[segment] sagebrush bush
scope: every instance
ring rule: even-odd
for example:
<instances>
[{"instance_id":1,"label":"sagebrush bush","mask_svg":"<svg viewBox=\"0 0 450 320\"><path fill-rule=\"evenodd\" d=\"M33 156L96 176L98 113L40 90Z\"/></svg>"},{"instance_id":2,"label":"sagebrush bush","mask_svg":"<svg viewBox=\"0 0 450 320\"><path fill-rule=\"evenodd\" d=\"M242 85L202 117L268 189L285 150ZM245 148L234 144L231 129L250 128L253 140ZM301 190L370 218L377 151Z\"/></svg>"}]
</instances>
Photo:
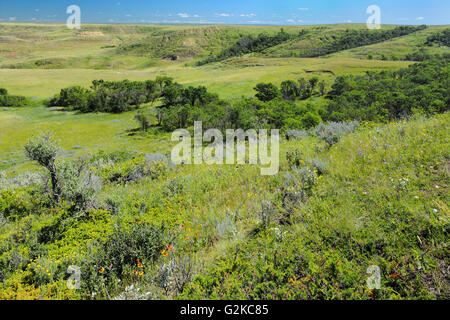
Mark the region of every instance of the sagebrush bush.
<instances>
[{"instance_id":1,"label":"sagebrush bush","mask_svg":"<svg viewBox=\"0 0 450 320\"><path fill-rule=\"evenodd\" d=\"M316 135L327 143L328 146L331 146L335 144L339 141L341 137L352 132L357 129L359 125L359 121L354 121L352 122L337 122L321 123L316 129Z\"/></svg>"},{"instance_id":2,"label":"sagebrush bush","mask_svg":"<svg viewBox=\"0 0 450 320\"><path fill-rule=\"evenodd\" d=\"M29 172L11 177L7 177L6 172L0 171L0 190L6 189L11 190L19 188L24 188L33 186L42 185L46 180L42 174L38 172Z\"/></svg>"},{"instance_id":3,"label":"sagebrush bush","mask_svg":"<svg viewBox=\"0 0 450 320\"><path fill-rule=\"evenodd\" d=\"M45 167L48 171L50 176L52 192L51 197L55 202L59 202L60 198L60 182L58 178L56 164L56 160L57 154L60 150L57 144L49 133L47 133L31 138L25 146L25 152L27 156L30 160L38 162L41 166Z\"/></svg>"},{"instance_id":4,"label":"sagebrush bush","mask_svg":"<svg viewBox=\"0 0 450 320\"><path fill-rule=\"evenodd\" d=\"M95 194L100 191L102 184L101 178L95 175L90 168L81 163L71 162L66 161L58 164L57 168L58 178L60 182L60 186L61 198L74 205L76 209L83 210L87 208L90 201L92 201Z\"/></svg>"}]
</instances>

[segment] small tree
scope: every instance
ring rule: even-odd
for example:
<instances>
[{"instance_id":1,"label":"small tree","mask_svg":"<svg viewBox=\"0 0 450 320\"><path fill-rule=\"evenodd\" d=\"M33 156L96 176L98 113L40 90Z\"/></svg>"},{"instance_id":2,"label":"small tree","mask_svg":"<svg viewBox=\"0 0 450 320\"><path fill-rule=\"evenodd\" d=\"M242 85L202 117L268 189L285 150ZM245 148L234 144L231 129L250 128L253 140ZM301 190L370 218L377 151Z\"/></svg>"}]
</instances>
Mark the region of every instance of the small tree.
<instances>
[{"instance_id":1,"label":"small tree","mask_svg":"<svg viewBox=\"0 0 450 320\"><path fill-rule=\"evenodd\" d=\"M311 96L313 94L316 87L319 82L319 78L318 77L314 77L309 80L310 92Z\"/></svg>"},{"instance_id":2,"label":"small tree","mask_svg":"<svg viewBox=\"0 0 450 320\"><path fill-rule=\"evenodd\" d=\"M135 115L134 119L139 122L140 126L143 131L147 131L150 126L150 120L148 116L144 112L140 111Z\"/></svg>"},{"instance_id":3,"label":"small tree","mask_svg":"<svg viewBox=\"0 0 450 320\"><path fill-rule=\"evenodd\" d=\"M283 97L284 100L295 100L298 95L299 88L297 86L296 82L295 82L291 80L288 80L281 83L281 93Z\"/></svg>"},{"instance_id":4,"label":"small tree","mask_svg":"<svg viewBox=\"0 0 450 320\"><path fill-rule=\"evenodd\" d=\"M258 83L254 89L256 91L257 91L256 97L261 101L265 102L270 101L280 96L280 92L279 90L274 84L270 83Z\"/></svg>"},{"instance_id":5,"label":"small tree","mask_svg":"<svg viewBox=\"0 0 450 320\"><path fill-rule=\"evenodd\" d=\"M324 80L323 79L320 83L319 81L319 91L321 96L324 96L326 92L326 84Z\"/></svg>"},{"instance_id":6,"label":"small tree","mask_svg":"<svg viewBox=\"0 0 450 320\"><path fill-rule=\"evenodd\" d=\"M26 144L25 149L26 156L31 160L37 162L48 170L50 175L52 191L52 199L59 203L61 193L61 189L60 182L58 178L56 164L56 158L59 148L50 135L51 134L46 133L41 135L37 137L34 137Z\"/></svg>"}]
</instances>

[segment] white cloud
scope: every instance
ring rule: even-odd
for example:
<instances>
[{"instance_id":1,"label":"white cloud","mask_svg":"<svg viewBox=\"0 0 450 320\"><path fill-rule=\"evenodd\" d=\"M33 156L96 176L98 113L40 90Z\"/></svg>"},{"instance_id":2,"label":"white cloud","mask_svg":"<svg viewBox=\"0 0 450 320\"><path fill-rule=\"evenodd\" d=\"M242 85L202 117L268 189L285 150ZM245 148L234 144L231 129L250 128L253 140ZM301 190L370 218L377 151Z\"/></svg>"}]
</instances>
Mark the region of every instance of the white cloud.
<instances>
[{"instance_id":1,"label":"white cloud","mask_svg":"<svg viewBox=\"0 0 450 320\"><path fill-rule=\"evenodd\" d=\"M132 15L131 14L127 14L124 16L128 17L132 17Z\"/></svg>"},{"instance_id":2,"label":"white cloud","mask_svg":"<svg viewBox=\"0 0 450 320\"><path fill-rule=\"evenodd\" d=\"M424 20L424 17L417 17L416 20L419 21Z\"/></svg>"},{"instance_id":3,"label":"white cloud","mask_svg":"<svg viewBox=\"0 0 450 320\"><path fill-rule=\"evenodd\" d=\"M225 13L221 13L219 14L215 14L222 17L230 17L231 15L232 14Z\"/></svg>"},{"instance_id":4,"label":"white cloud","mask_svg":"<svg viewBox=\"0 0 450 320\"><path fill-rule=\"evenodd\" d=\"M16 21L16 17L9 17L9 21Z\"/></svg>"},{"instance_id":5,"label":"white cloud","mask_svg":"<svg viewBox=\"0 0 450 320\"><path fill-rule=\"evenodd\" d=\"M352 20L347 20L346 23L352 23Z\"/></svg>"},{"instance_id":6,"label":"white cloud","mask_svg":"<svg viewBox=\"0 0 450 320\"><path fill-rule=\"evenodd\" d=\"M249 13L251 14L240 14L241 17L254 17L257 15L253 13Z\"/></svg>"},{"instance_id":7,"label":"white cloud","mask_svg":"<svg viewBox=\"0 0 450 320\"><path fill-rule=\"evenodd\" d=\"M182 18L189 18L190 16L188 14L184 13L178 13L177 15Z\"/></svg>"},{"instance_id":8,"label":"white cloud","mask_svg":"<svg viewBox=\"0 0 450 320\"><path fill-rule=\"evenodd\" d=\"M296 22L292 19L285 20L289 23L294 23Z\"/></svg>"},{"instance_id":9,"label":"white cloud","mask_svg":"<svg viewBox=\"0 0 450 320\"><path fill-rule=\"evenodd\" d=\"M298 8L298 10L303 11L307 11L310 9L308 8Z\"/></svg>"}]
</instances>

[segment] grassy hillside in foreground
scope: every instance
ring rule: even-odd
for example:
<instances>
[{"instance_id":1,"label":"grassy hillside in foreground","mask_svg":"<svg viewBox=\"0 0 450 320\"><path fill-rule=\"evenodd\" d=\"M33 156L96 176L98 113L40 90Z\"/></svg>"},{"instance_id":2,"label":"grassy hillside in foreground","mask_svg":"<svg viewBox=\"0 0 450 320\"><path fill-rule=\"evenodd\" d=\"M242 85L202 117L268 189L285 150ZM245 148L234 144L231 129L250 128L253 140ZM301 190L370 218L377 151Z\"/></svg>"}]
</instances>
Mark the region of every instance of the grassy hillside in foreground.
<instances>
[{"instance_id":1,"label":"grassy hillside in foreground","mask_svg":"<svg viewBox=\"0 0 450 320\"><path fill-rule=\"evenodd\" d=\"M106 298L111 297L146 298L179 297L196 299L219 298L243 299L248 298L273 299L352 299L389 298L394 299L435 298L448 299L448 231L449 225L448 192L450 148L448 128L450 120L448 113L428 119L420 119L377 126L364 126L328 149L325 143L314 135L281 143L281 173L273 177L263 177L255 166L179 166L164 173L155 179L148 177L124 185L106 180L95 201L104 209L92 209L80 216L72 216L68 209L44 209L41 197L29 198L30 189L19 189L10 194L17 202L12 211L22 215L20 207L34 207L15 222L3 222L1 229L1 299L45 298ZM151 237L161 237L162 241L146 259L140 256L119 260L129 250L120 247L120 239L128 239L131 250L145 228L151 227ZM66 270L69 265L80 265L84 279L80 290L68 290L65 284ZM365 289L366 271L371 264L381 268L381 289L373 293ZM131 163L118 161L113 167L93 167L98 174L125 168ZM167 239L158 228L164 220L164 230L171 230ZM140 294L135 290L123 292L130 283L141 289ZM2 206L8 205L8 193L2 193ZM117 261L123 261L119 272ZM122 281L117 283L118 271ZM299 169L290 167L298 163Z\"/></svg>"},{"instance_id":2,"label":"grassy hillside in foreground","mask_svg":"<svg viewBox=\"0 0 450 320\"><path fill-rule=\"evenodd\" d=\"M289 203L279 192L295 193L298 180L287 175L282 184L272 184L273 191L261 198L250 193L249 198L260 204L251 216L258 221L265 214L270 215L266 227L248 226L248 222L236 223L237 232L232 241L214 256L206 268L206 272L194 280L184 292L184 298L295 299L365 299L369 298L400 299L408 297L448 299L448 236L450 211L448 205L449 151L449 114L429 120L404 121L380 127L362 129L344 138L327 152L317 141L312 149L299 142L290 142L286 149L300 151L300 162L306 166L323 161L318 171L317 181L310 191L310 197L291 211L292 225L286 226L277 224L277 214L285 214ZM374 294L365 288L366 270L371 264L381 267L382 288ZM246 208L235 210L237 216L245 221Z\"/></svg>"}]
</instances>

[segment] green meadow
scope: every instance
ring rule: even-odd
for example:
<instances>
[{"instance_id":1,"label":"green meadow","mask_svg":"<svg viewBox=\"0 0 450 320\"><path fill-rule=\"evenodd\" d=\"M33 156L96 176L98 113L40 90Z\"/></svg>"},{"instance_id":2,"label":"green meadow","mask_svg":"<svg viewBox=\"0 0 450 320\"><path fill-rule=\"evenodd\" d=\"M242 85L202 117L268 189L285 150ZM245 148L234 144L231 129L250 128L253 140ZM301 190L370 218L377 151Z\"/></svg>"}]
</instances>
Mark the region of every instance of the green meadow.
<instances>
[{"instance_id":1,"label":"green meadow","mask_svg":"<svg viewBox=\"0 0 450 320\"><path fill-rule=\"evenodd\" d=\"M154 112L163 102L148 103L121 113L83 113L63 107L48 107L45 103L62 89L73 86L90 87L93 80L118 81L144 81L167 75L183 86L201 86L229 102L255 97L257 83L271 83L279 87L284 81L316 78L324 83L324 91L333 92L338 77L355 77L383 71L392 72L419 63L405 59L406 55L420 51L435 55L448 54L448 47L441 45L425 46L426 38L450 27L436 26L377 43L352 48L313 58L301 57L305 50L325 46L348 30L365 31L365 25L278 26L86 25L79 31L57 24L0 23L0 86L10 94L29 98L26 106L0 107L0 299L356 299L449 299L448 262L450 144L448 101L432 102L438 111L426 112L414 109L411 114L386 121L361 121L349 129L346 124L322 123L300 131L297 137L288 139L283 131L280 144L280 170L276 176L261 176L259 165L174 165L160 158L169 158L174 144L171 132L164 131L152 117L149 130L141 130L135 116L140 112ZM61 180L68 179L57 200L49 182L49 170L31 159L24 149L29 140L49 133L58 149L55 158ZM221 52L243 38L279 32L281 27L292 37L283 43L246 54L199 66L195 62ZM330 99L313 91L309 98L291 103L296 107L326 109ZM67 287L68 267L74 265L81 269L80 288ZM368 287L369 266L377 266L381 272L379 288ZM432 89L418 86L424 96ZM393 30L396 26L384 25L381 30Z\"/></svg>"}]
</instances>

